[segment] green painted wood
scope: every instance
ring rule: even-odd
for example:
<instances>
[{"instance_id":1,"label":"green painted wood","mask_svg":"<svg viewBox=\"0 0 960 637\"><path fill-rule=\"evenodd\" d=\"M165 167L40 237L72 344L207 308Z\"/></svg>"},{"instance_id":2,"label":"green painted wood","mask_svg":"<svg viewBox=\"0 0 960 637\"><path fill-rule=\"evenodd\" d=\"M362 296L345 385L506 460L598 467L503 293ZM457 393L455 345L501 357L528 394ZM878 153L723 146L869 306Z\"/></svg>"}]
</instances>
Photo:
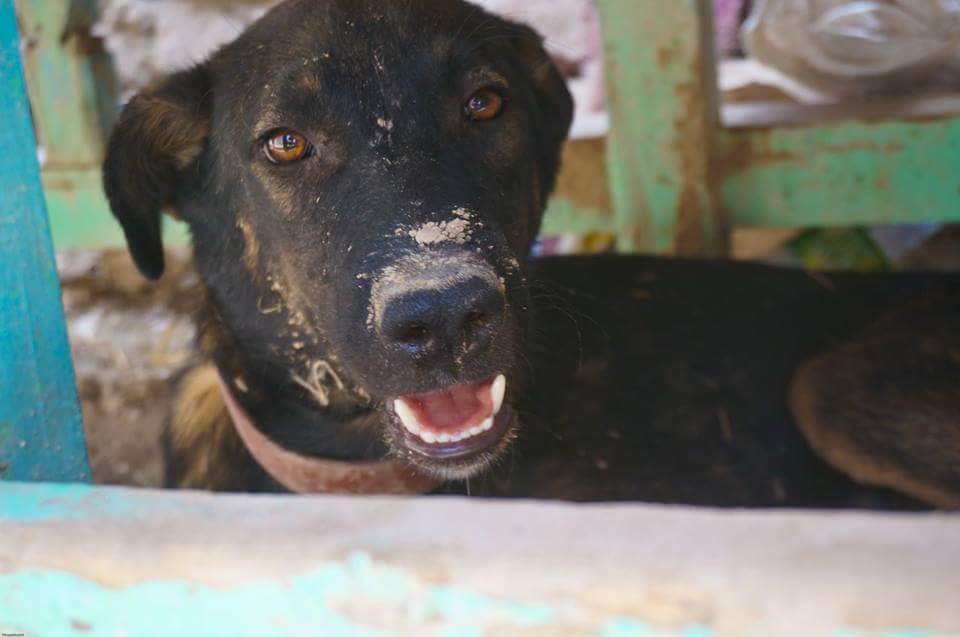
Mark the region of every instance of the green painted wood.
<instances>
[{"instance_id":1,"label":"green painted wood","mask_svg":"<svg viewBox=\"0 0 960 637\"><path fill-rule=\"evenodd\" d=\"M612 125L608 165L621 246L646 252L680 254L718 254L725 250L726 226L843 226L927 222L954 222L960 220L960 179L955 170L960 158L960 119L847 121L788 127L723 129L716 124L715 73L712 52L709 3L698 0L599 0L604 27ZM551 230L582 229L591 220L573 208L551 225Z\"/></svg>"},{"instance_id":2,"label":"green painted wood","mask_svg":"<svg viewBox=\"0 0 960 637\"><path fill-rule=\"evenodd\" d=\"M103 190L100 168L66 168L48 169L41 172L54 245L59 250L86 248L121 247L125 245L125 238L119 225L110 213Z\"/></svg>"},{"instance_id":3,"label":"green painted wood","mask_svg":"<svg viewBox=\"0 0 960 637\"><path fill-rule=\"evenodd\" d=\"M810 637L960 637L960 519L956 515L730 511L631 504L591 505L434 497L406 498L227 495L72 485L0 483L0 633L24 633L30 637L165 637L170 634L239 637L270 635L476 637L574 635L605 637Z\"/></svg>"},{"instance_id":4,"label":"green painted wood","mask_svg":"<svg viewBox=\"0 0 960 637\"><path fill-rule=\"evenodd\" d=\"M960 119L906 121L850 121L795 127L726 130L723 134L717 163L723 176L722 197L735 225L796 227L960 221Z\"/></svg>"},{"instance_id":5,"label":"green painted wood","mask_svg":"<svg viewBox=\"0 0 960 637\"><path fill-rule=\"evenodd\" d=\"M578 207L568 199L554 198L545 217L544 233L614 232L621 250L676 254L719 255L726 252L727 220L732 225L769 226L821 226L958 220L958 184L949 167L956 165L960 125L951 120L908 122L889 121L849 122L774 129L720 129L717 125L711 18L707 0L599 0L605 36L612 123L608 152L609 180L615 211L614 218ZM46 157L43 178L54 241L58 248L123 246L123 236L109 212L99 184L104 133L117 109L108 59L88 33L96 0L16 0L26 34L25 61L37 129ZM167 244L185 244L189 237L184 224L168 223Z\"/></svg>"},{"instance_id":6,"label":"green painted wood","mask_svg":"<svg viewBox=\"0 0 960 637\"><path fill-rule=\"evenodd\" d=\"M609 150L610 187L616 214L620 249L659 253L720 255L726 252L726 230L714 183L711 160L718 121L711 13L708 0L598 0L603 24L611 123Z\"/></svg>"},{"instance_id":7,"label":"green painted wood","mask_svg":"<svg viewBox=\"0 0 960 637\"><path fill-rule=\"evenodd\" d=\"M0 0L0 129L0 148L7 149L0 157L0 277L0 453L0 478L23 480L90 480L88 463L47 220L34 150L35 142L19 56L19 39L12 0Z\"/></svg>"},{"instance_id":8,"label":"green painted wood","mask_svg":"<svg viewBox=\"0 0 960 637\"><path fill-rule=\"evenodd\" d=\"M617 232L616 221L603 211L592 208L585 208L566 198L555 195L549 202L541 228L541 234L545 235L568 234L585 234L595 232Z\"/></svg>"},{"instance_id":9,"label":"green painted wood","mask_svg":"<svg viewBox=\"0 0 960 637\"><path fill-rule=\"evenodd\" d=\"M111 214L102 189L101 170L97 169L44 171L42 178L47 204L51 210L61 211L59 215L49 214L54 246L59 250L82 248L123 248L127 245L120 225ZM165 245L185 245L189 244L189 232L186 224L165 215L163 220Z\"/></svg>"},{"instance_id":10,"label":"green painted wood","mask_svg":"<svg viewBox=\"0 0 960 637\"><path fill-rule=\"evenodd\" d=\"M58 169L63 167L84 168L97 167L102 160L104 148L104 134L111 124L117 111L117 105L109 59L89 32L96 12L96 0L15 0L25 45L23 63L28 80L28 89L34 114L37 138L45 152L45 168Z\"/></svg>"},{"instance_id":11,"label":"green painted wood","mask_svg":"<svg viewBox=\"0 0 960 637\"><path fill-rule=\"evenodd\" d=\"M119 110L115 79L109 57L89 31L96 14L96 0L16 0L17 13L24 33L24 65L37 135L44 159L42 178L54 244L57 249L120 247L126 245L121 229L111 214L102 189L101 168L106 136ZM166 223L165 240L168 245L184 245L190 240L185 224L170 220Z\"/></svg>"},{"instance_id":12,"label":"green painted wood","mask_svg":"<svg viewBox=\"0 0 960 637\"><path fill-rule=\"evenodd\" d=\"M118 110L114 80L109 58L90 34L97 0L15 0L24 38L24 65L37 135L44 159L42 175L54 244L59 249L116 246L123 246L123 235L110 213L100 182L100 166L103 156L105 135Z\"/></svg>"}]
</instances>

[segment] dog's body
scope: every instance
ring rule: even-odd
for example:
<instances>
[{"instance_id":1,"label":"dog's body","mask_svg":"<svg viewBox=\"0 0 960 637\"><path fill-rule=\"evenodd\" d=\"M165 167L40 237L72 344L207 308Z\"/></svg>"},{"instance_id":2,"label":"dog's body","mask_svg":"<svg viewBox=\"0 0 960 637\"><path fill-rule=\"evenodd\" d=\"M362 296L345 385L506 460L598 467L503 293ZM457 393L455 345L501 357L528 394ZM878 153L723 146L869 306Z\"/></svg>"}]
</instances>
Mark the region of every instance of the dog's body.
<instances>
[{"instance_id":1,"label":"dog's body","mask_svg":"<svg viewBox=\"0 0 960 637\"><path fill-rule=\"evenodd\" d=\"M621 257L546 258L532 265L540 290L534 295L539 330L527 355L533 368L528 391L519 405L524 425L508 456L493 470L464 482L450 482L437 490L444 493L579 500L631 500L728 506L787 506L898 509L920 507L919 502L885 489L859 485L823 462L805 443L788 410L786 390L798 366L829 347L853 341L878 317L917 298L957 298L960 288L958 277L917 274L893 275L824 274L813 276L793 270L746 264ZM194 370L183 384L180 415L172 422L171 486L222 490L282 490L239 444L217 388L215 373L210 367ZM917 402L910 384L900 388L878 387L875 395L855 397L864 407L884 396L908 404ZM891 351L887 359L872 362L898 382L908 379L913 371L897 365L903 354ZM906 459L913 472L930 463L930 452ZM960 378L960 363L952 370L937 370L942 383ZM805 386L814 391L831 387L831 380L816 376ZM960 395L944 391L942 401L959 407ZM904 446L915 440L907 430L900 433ZM941 337L936 344L947 352L949 343ZM929 320L948 319L938 311Z\"/></svg>"},{"instance_id":2,"label":"dog's body","mask_svg":"<svg viewBox=\"0 0 960 637\"><path fill-rule=\"evenodd\" d=\"M534 33L459 1L288 0L201 66L175 75L129 104L112 137L105 166L105 188L140 270L155 278L164 269L158 208L171 205L190 224L204 295L199 344L211 363L188 374L166 441L170 485L221 490L294 490L305 481L263 468L285 453L383 471L385 457L426 479L424 489L579 499L637 499L739 505L911 506L907 499L851 484L810 453L786 413L785 389L794 368L834 340L850 336L876 313L932 286L956 297L956 280L838 277L835 291L799 274L749 266L604 259L525 261L553 184L572 109L569 93ZM275 449L250 444L251 430Z\"/></svg>"}]
</instances>

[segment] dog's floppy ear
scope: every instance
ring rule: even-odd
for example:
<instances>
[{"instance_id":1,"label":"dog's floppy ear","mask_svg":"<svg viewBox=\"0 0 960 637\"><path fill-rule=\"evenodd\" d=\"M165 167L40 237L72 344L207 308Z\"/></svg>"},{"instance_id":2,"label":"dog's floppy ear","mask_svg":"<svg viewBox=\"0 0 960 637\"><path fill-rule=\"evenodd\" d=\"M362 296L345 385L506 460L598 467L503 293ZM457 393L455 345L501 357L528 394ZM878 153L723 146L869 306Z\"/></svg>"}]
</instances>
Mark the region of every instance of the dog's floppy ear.
<instances>
[{"instance_id":1,"label":"dog's floppy ear","mask_svg":"<svg viewBox=\"0 0 960 637\"><path fill-rule=\"evenodd\" d=\"M134 262L143 275L151 279L158 279L164 268L160 212L163 206L175 203L197 178L195 167L203 151L210 129L212 93L209 71L204 65L169 76L154 89L138 94L126 106L112 132L108 145L103 170L105 191L113 213L122 226Z\"/></svg>"},{"instance_id":2,"label":"dog's floppy ear","mask_svg":"<svg viewBox=\"0 0 960 637\"><path fill-rule=\"evenodd\" d=\"M512 26L515 30L512 40L526 66L534 85L537 102L541 117L541 164L546 169L542 177L545 195L552 192L560 162L560 153L563 143L566 139L573 119L574 103L566 83L559 70L543 46L543 38L535 31L527 26L514 23Z\"/></svg>"}]
</instances>

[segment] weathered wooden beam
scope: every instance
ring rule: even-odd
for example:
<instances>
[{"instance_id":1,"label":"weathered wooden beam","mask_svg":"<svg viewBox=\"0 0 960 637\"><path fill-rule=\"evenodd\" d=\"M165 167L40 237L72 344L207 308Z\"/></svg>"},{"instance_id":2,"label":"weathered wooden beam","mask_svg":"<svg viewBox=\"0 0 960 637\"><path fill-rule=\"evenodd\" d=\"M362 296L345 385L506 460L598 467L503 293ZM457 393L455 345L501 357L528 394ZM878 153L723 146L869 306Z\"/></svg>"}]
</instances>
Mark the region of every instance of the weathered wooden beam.
<instances>
[{"instance_id":1,"label":"weathered wooden beam","mask_svg":"<svg viewBox=\"0 0 960 637\"><path fill-rule=\"evenodd\" d=\"M114 81L108 58L90 32L95 17L96 0L15 0L24 40L24 66L28 81L28 88L35 116L38 141L45 148L46 165L55 168L97 168L102 160L105 133L117 109Z\"/></svg>"},{"instance_id":2,"label":"weathered wooden beam","mask_svg":"<svg viewBox=\"0 0 960 637\"><path fill-rule=\"evenodd\" d=\"M708 0L598 0L603 24L611 125L608 162L611 192L618 224L618 243L623 250L684 255L726 255L727 230L713 172L712 158L718 124L712 18Z\"/></svg>"},{"instance_id":3,"label":"weathered wooden beam","mask_svg":"<svg viewBox=\"0 0 960 637\"><path fill-rule=\"evenodd\" d=\"M614 232L618 229L613 220L601 210L594 207L586 207L571 199L555 195L550 201L546 211L541 229L541 234L550 235L570 233L575 234L585 234L595 232Z\"/></svg>"},{"instance_id":4,"label":"weathered wooden beam","mask_svg":"<svg viewBox=\"0 0 960 637\"><path fill-rule=\"evenodd\" d=\"M720 130L717 140L714 173L722 205L733 227L824 227L908 223L940 223L960 221L960 177L953 168L960 164L960 118L935 117L898 119L858 119L847 116L835 121L814 121L758 127L744 125ZM617 225L609 217L562 200L552 202L544 227L549 232L617 231Z\"/></svg>"},{"instance_id":5,"label":"weathered wooden beam","mask_svg":"<svg viewBox=\"0 0 960 637\"><path fill-rule=\"evenodd\" d=\"M0 479L33 480L90 480L87 458L50 237L35 152L35 142L19 56L19 40L12 0L0 0L0 146L4 151L0 156Z\"/></svg>"},{"instance_id":6,"label":"weathered wooden beam","mask_svg":"<svg viewBox=\"0 0 960 637\"><path fill-rule=\"evenodd\" d=\"M939 514L889 515L855 513L737 512L641 505L574 505L429 497L412 499L272 496L214 496L209 494L9 483L0 488L0 631L39 637L63 636L272 635L524 636L677 637L936 637L960 634L960 516Z\"/></svg>"},{"instance_id":7,"label":"weathered wooden beam","mask_svg":"<svg viewBox=\"0 0 960 637\"><path fill-rule=\"evenodd\" d=\"M606 142L604 138L572 139L567 142L563 152L561 169L558 177L556 190L548 205L541 231L545 235L568 233L616 232L617 228L608 191L606 164Z\"/></svg>"},{"instance_id":8,"label":"weathered wooden beam","mask_svg":"<svg viewBox=\"0 0 960 637\"><path fill-rule=\"evenodd\" d=\"M716 161L722 182L722 200L735 225L796 227L960 221L960 175L955 168L960 164L960 118L925 120L853 120L769 128L749 128L725 129Z\"/></svg>"},{"instance_id":9,"label":"weathered wooden beam","mask_svg":"<svg viewBox=\"0 0 960 637\"><path fill-rule=\"evenodd\" d=\"M106 133L118 109L115 83L109 58L89 31L95 18L96 0L15 0L24 40L23 56L38 141L44 158L42 176L55 244L59 249L122 244L122 233L110 214L100 183L100 167L103 157Z\"/></svg>"}]
</instances>

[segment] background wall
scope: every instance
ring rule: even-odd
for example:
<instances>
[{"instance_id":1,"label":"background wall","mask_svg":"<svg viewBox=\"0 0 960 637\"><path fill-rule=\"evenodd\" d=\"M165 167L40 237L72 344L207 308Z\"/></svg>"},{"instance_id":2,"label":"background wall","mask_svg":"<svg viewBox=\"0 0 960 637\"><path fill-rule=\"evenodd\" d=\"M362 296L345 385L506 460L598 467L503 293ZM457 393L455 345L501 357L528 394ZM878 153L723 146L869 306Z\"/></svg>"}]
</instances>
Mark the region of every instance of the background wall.
<instances>
[{"instance_id":1,"label":"background wall","mask_svg":"<svg viewBox=\"0 0 960 637\"><path fill-rule=\"evenodd\" d=\"M103 38L107 49L112 55L125 97L129 97L164 74L201 62L220 46L229 42L279 0L99 0L100 14L94 33ZM568 77L577 105L577 136L593 136L605 130L602 53L597 12L592 0L473 0L475 4L507 17L530 24L545 36L548 49Z\"/></svg>"}]
</instances>

